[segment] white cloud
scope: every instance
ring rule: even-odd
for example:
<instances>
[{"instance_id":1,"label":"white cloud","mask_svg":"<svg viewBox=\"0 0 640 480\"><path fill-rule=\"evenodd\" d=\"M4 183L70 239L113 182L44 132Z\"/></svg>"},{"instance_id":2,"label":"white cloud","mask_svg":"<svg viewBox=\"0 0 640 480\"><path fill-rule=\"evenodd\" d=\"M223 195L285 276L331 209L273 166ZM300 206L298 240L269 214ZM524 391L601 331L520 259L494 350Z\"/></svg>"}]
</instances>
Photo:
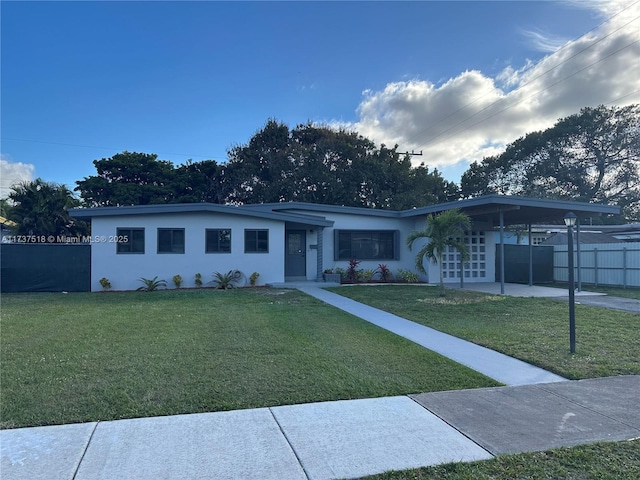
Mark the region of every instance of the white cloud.
<instances>
[{"instance_id":1,"label":"white cloud","mask_svg":"<svg viewBox=\"0 0 640 480\"><path fill-rule=\"evenodd\" d=\"M522 34L529 39L532 46L537 50L550 53L554 52L567 43L567 39L539 30L522 30Z\"/></svg>"},{"instance_id":2,"label":"white cloud","mask_svg":"<svg viewBox=\"0 0 640 480\"><path fill-rule=\"evenodd\" d=\"M12 185L22 181L30 181L34 179L35 166L31 164L26 164L19 162L14 162L7 154L0 154L0 198L6 198L10 192Z\"/></svg>"},{"instance_id":3,"label":"white cloud","mask_svg":"<svg viewBox=\"0 0 640 480\"><path fill-rule=\"evenodd\" d=\"M431 167L443 168L461 162L467 164L502 151L506 145L529 132L550 127L560 118L577 112L584 107L605 104L627 105L640 102L640 2L604 24L597 30L575 41L569 42L534 65L528 62L521 66L509 66L493 79L479 71L466 71L437 86L428 81L416 80L390 83L381 91L366 90L357 111L360 120L347 126L379 143L398 144L401 150L423 150L424 156L413 158L416 163L423 161ZM610 2L605 2L601 8L600 13L612 15ZM628 2L618 6L618 11L629 6Z\"/></svg>"}]
</instances>

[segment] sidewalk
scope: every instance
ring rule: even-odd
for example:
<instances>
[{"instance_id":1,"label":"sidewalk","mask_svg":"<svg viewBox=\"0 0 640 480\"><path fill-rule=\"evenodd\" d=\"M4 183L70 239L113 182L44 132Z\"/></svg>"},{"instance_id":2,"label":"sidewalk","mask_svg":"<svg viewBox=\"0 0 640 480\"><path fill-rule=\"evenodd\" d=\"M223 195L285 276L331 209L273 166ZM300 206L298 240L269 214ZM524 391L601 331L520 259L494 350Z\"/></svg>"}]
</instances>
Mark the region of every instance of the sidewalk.
<instances>
[{"instance_id":1,"label":"sidewalk","mask_svg":"<svg viewBox=\"0 0 640 480\"><path fill-rule=\"evenodd\" d=\"M206 479L325 480L366 476L390 470L400 470L443 463L488 459L497 454L530 451L601 441L623 440L640 437L640 409L636 406L640 388L640 376L626 376L570 381L523 362L326 291L316 285L299 286L302 291L438 352L511 386L369 399L349 400L231 411L4 430L0 431L0 476L3 480Z\"/></svg>"},{"instance_id":2,"label":"sidewalk","mask_svg":"<svg viewBox=\"0 0 640 480\"><path fill-rule=\"evenodd\" d=\"M324 480L361 477L394 469L399 470L443 463L488 459L497 454L531 451L602 441L633 439L640 436L640 411L637 407L640 375L605 378L513 387L500 387L359 400L339 401L246 410L7 430L0 431L1 458L0 475L3 480L202 479Z\"/></svg>"}]
</instances>

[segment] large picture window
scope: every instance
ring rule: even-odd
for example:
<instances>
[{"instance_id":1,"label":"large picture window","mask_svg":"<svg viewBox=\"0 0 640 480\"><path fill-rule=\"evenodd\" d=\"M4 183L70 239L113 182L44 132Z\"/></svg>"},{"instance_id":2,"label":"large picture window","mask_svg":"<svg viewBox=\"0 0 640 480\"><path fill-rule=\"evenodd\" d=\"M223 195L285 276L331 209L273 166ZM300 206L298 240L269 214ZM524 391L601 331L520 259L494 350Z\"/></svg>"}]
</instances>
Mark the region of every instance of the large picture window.
<instances>
[{"instance_id":1,"label":"large picture window","mask_svg":"<svg viewBox=\"0 0 640 480\"><path fill-rule=\"evenodd\" d=\"M185 229L158 228L158 253L170 253L185 254Z\"/></svg>"},{"instance_id":2,"label":"large picture window","mask_svg":"<svg viewBox=\"0 0 640 480\"><path fill-rule=\"evenodd\" d=\"M245 229L245 253L268 253L269 249L269 231L265 229Z\"/></svg>"},{"instance_id":3,"label":"large picture window","mask_svg":"<svg viewBox=\"0 0 640 480\"><path fill-rule=\"evenodd\" d=\"M231 253L231 229L206 229L206 253Z\"/></svg>"},{"instance_id":4,"label":"large picture window","mask_svg":"<svg viewBox=\"0 0 640 480\"><path fill-rule=\"evenodd\" d=\"M116 234L117 238L116 249L118 254L129 254L127 253L141 254L145 254L145 233L144 228L116 228Z\"/></svg>"},{"instance_id":5,"label":"large picture window","mask_svg":"<svg viewBox=\"0 0 640 480\"><path fill-rule=\"evenodd\" d=\"M335 260L347 260L351 259L368 260L393 260L399 258L399 247L398 243L399 239L398 231L349 230L335 230L335 241L334 256Z\"/></svg>"}]
</instances>

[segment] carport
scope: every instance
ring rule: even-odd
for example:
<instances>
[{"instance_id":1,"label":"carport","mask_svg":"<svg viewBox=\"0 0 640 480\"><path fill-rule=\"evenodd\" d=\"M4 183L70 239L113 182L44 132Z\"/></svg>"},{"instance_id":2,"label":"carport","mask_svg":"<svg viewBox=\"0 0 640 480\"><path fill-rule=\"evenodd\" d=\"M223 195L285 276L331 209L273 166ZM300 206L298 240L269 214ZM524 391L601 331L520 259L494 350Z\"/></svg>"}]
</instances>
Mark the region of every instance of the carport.
<instances>
[{"instance_id":1,"label":"carport","mask_svg":"<svg viewBox=\"0 0 640 480\"><path fill-rule=\"evenodd\" d=\"M481 230L494 230L498 227L500 234L499 251L501 270L501 294L504 294L505 275L504 268L504 228L509 225L527 225L528 232L529 260L529 285L533 286L533 246L531 236L531 225L539 223L558 223L562 225L564 216L571 211L577 216L576 231L578 272L580 268L580 222L595 216L620 214L621 207L572 201L541 199L504 195L492 194L479 197L424 207L402 212L401 216L407 217L431 214L437 214L444 211L457 208L469 216L473 223L474 229ZM464 279L461 275L461 286Z\"/></svg>"}]
</instances>

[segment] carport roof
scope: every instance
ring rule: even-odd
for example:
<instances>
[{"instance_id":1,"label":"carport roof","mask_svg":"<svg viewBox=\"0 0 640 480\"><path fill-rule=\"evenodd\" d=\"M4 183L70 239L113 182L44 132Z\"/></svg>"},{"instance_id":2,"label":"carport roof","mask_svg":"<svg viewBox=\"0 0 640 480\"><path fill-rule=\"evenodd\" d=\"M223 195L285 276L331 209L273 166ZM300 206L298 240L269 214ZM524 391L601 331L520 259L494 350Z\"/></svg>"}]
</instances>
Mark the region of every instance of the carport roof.
<instances>
[{"instance_id":1,"label":"carport roof","mask_svg":"<svg viewBox=\"0 0 640 480\"><path fill-rule=\"evenodd\" d=\"M614 206L573 201L538 199L523 197L493 194L479 197L412 209L400 212L400 217L411 217L437 213L456 208L470 216L473 221L485 222L491 225L499 225L499 216L502 211L505 225L562 221L565 214L571 211L581 219L599 215L620 214L620 207Z\"/></svg>"}]
</instances>

